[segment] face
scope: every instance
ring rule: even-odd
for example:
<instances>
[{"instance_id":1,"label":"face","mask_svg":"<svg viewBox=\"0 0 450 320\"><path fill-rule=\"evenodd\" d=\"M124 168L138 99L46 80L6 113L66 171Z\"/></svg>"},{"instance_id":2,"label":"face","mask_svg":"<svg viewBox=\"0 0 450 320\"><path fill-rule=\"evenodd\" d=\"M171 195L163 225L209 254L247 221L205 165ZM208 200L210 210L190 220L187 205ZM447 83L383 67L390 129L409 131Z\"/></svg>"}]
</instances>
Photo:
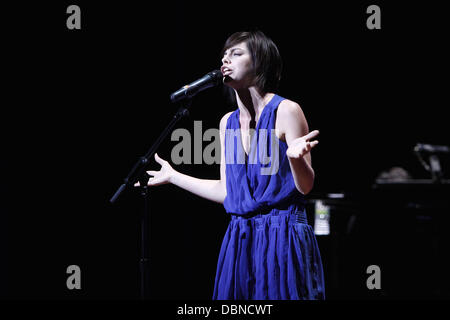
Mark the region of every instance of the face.
<instances>
[{"instance_id":1,"label":"face","mask_svg":"<svg viewBox=\"0 0 450 320\"><path fill-rule=\"evenodd\" d=\"M250 51L249 51L245 42L243 42L231 47L225 51L222 61L221 71L224 76L224 84L225 84L235 89L247 88L253 85L253 78L252 61Z\"/></svg>"}]
</instances>

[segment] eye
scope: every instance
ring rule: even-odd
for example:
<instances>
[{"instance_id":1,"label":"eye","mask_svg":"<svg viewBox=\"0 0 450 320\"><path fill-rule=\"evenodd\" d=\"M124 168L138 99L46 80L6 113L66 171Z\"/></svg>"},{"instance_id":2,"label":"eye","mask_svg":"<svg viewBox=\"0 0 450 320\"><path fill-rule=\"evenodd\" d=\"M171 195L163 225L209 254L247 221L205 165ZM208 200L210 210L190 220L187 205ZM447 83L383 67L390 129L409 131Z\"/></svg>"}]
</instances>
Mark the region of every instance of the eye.
<instances>
[{"instance_id":1,"label":"eye","mask_svg":"<svg viewBox=\"0 0 450 320\"><path fill-rule=\"evenodd\" d=\"M238 53L236 52L232 55L237 56L241 56L242 54L243 53Z\"/></svg>"}]
</instances>

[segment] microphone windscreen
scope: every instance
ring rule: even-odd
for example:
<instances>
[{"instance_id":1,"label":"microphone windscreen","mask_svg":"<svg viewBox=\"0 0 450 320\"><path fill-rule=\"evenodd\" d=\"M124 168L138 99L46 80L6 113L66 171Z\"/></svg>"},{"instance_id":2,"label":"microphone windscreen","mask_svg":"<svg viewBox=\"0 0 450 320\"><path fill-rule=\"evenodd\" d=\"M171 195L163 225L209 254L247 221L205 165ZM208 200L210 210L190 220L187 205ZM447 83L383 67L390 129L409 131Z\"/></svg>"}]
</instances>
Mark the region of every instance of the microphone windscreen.
<instances>
[{"instance_id":1,"label":"microphone windscreen","mask_svg":"<svg viewBox=\"0 0 450 320\"><path fill-rule=\"evenodd\" d=\"M212 78L216 85L221 84L223 79L223 75L221 71L219 70L215 70L209 73L209 74Z\"/></svg>"}]
</instances>

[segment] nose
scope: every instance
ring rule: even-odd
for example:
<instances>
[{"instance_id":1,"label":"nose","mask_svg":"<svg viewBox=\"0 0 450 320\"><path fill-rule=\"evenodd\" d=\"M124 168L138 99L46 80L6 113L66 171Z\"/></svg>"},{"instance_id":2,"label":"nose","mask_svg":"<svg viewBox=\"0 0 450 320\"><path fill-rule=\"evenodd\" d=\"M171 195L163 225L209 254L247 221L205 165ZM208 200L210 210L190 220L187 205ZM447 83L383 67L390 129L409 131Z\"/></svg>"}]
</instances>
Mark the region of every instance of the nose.
<instances>
[{"instance_id":1,"label":"nose","mask_svg":"<svg viewBox=\"0 0 450 320\"><path fill-rule=\"evenodd\" d=\"M230 62L227 55L224 55L223 59L222 57L222 64L226 64L225 63L229 64Z\"/></svg>"}]
</instances>

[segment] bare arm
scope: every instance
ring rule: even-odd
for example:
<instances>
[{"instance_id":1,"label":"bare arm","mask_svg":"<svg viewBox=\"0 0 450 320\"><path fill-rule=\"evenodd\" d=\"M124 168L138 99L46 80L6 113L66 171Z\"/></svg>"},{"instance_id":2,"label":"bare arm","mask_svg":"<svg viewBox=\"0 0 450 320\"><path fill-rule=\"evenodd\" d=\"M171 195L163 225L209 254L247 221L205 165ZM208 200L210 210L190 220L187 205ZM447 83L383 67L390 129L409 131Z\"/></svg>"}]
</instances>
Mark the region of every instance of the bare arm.
<instances>
[{"instance_id":1,"label":"bare arm","mask_svg":"<svg viewBox=\"0 0 450 320\"><path fill-rule=\"evenodd\" d=\"M279 107L278 114L278 123L285 137L288 148L286 152L288 157L291 169L296 187L301 193L306 194L310 192L313 188L315 175L311 163L311 158L310 151L314 146L318 144L318 141L308 141L318 135L319 131L315 130L310 133L306 119L299 105L294 102L285 99Z\"/></svg>"},{"instance_id":2,"label":"bare arm","mask_svg":"<svg viewBox=\"0 0 450 320\"><path fill-rule=\"evenodd\" d=\"M168 183L171 183L179 187L205 199L220 203L223 203L226 196L225 159L224 148L224 142L226 122L231 113L227 113L220 121L220 137L221 151L220 174L220 180L199 179L179 172L172 168L169 162L162 159L155 153L155 160L161 165L161 169L158 171L146 171L151 177L148 184L150 186L155 186Z\"/></svg>"}]
</instances>

